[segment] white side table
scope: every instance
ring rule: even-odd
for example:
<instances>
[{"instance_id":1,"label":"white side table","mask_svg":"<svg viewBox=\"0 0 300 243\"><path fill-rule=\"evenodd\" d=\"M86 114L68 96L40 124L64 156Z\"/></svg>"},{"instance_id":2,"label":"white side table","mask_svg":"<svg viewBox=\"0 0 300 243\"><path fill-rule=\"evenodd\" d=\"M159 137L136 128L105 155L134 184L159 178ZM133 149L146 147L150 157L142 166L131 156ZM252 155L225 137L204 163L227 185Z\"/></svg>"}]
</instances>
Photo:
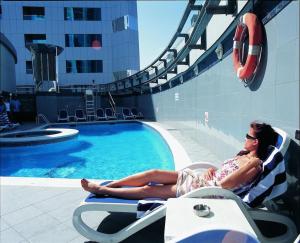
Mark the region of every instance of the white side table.
<instances>
[{"instance_id":1,"label":"white side table","mask_svg":"<svg viewBox=\"0 0 300 243\"><path fill-rule=\"evenodd\" d=\"M169 199L166 204L167 206L165 226L165 243L188 234L202 231L215 230L222 230L222 229L238 231L248 234L253 237L257 238L255 233L237 204L234 200L226 199L208 199L186 198L178 198L174 199ZM210 207L210 214L205 217L200 217L195 214L192 207L197 204L204 204Z\"/></svg>"}]
</instances>

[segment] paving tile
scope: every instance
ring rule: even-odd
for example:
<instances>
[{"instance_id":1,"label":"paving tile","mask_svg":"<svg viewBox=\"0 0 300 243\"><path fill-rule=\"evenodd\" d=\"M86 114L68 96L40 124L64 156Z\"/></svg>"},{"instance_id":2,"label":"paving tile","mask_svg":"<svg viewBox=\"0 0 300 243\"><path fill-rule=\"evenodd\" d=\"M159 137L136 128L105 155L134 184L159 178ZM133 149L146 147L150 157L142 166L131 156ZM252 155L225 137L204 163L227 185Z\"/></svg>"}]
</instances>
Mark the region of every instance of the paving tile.
<instances>
[{"instance_id":1,"label":"paving tile","mask_svg":"<svg viewBox=\"0 0 300 243\"><path fill-rule=\"evenodd\" d=\"M72 220L73 213L77 205L68 205L48 212L46 213L52 216L58 220L62 223L66 221L66 219L68 220Z\"/></svg>"},{"instance_id":2,"label":"paving tile","mask_svg":"<svg viewBox=\"0 0 300 243\"><path fill-rule=\"evenodd\" d=\"M16 225L13 226L13 228L27 239L36 235L40 234L44 232L52 231L53 227L54 228L61 223L60 222L52 217L48 215L44 214L45 215L42 215L26 221L26 222Z\"/></svg>"},{"instance_id":3,"label":"paving tile","mask_svg":"<svg viewBox=\"0 0 300 243\"><path fill-rule=\"evenodd\" d=\"M26 241L26 239L24 238L17 232L12 228L10 228L3 231L1 231L0 238L0 242L3 243L17 243Z\"/></svg>"},{"instance_id":4,"label":"paving tile","mask_svg":"<svg viewBox=\"0 0 300 243\"><path fill-rule=\"evenodd\" d=\"M78 205L83 198L82 194L78 194L78 193L73 191L70 191L54 196L53 197L48 199L34 204L34 206L44 211L45 212L47 212L58 209L62 207L62 205L74 205L74 207L78 206ZM82 189L76 189L79 191Z\"/></svg>"},{"instance_id":5,"label":"paving tile","mask_svg":"<svg viewBox=\"0 0 300 243\"><path fill-rule=\"evenodd\" d=\"M3 216L7 214L23 208L28 206L32 203L31 199L29 202L27 198L15 199L10 199L6 197L5 198L1 198L1 216Z\"/></svg>"},{"instance_id":6,"label":"paving tile","mask_svg":"<svg viewBox=\"0 0 300 243\"><path fill-rule=\"evenodd\" d=\"M73 239L78 236L78 234L74 229L60 225L57 225L57 226L53 228L49 231L41 232L43 233L38 234L31 238L29 238L29 241L32 243L42 243L40 242L47 243L54 243L52 242L59 243L64 243L69 242Z\"/></svg>"},{"instance_id":7,"label":"paving tile","mask_svg":"<svg viewBox=\"0 0 300 243\"><path fill-rule=\"evenodd\" d=\"M3 219L11 225L13 226L33 218L39 215L42 215L43 213L42 211L32 206L28 206L28 207L23 208L15 211L11 213L5 214L3 217Z\"/></svg>"},{"instance_id":8,"label":"paving tile","mask_svg":"<svg viewBox=\"0 0 300 243\"><path fill-rule=\"evenodd\" d=\"M25 192L19 192L18 194L18 198L24 198L31 204L35 202L38 202L47 200L51 198L62 194L68 191L68 189L61 188L57 188L41 187L40 187L31 186L27 187ZM35 196L30 196L33 195Z\"/></svg>"},{"instance_id":9,"label":"paving tile","mask_svg":"<svg viewBox=\"0 0 300 243\"><path fill-rule=\"evenodd\" d=\"M0 231L6 230L6 229L10 228L10 225L2 218L4 217L0 217Z\"/></svg>"},{"instance_id":10,"label":"paving tile","mask_svg":"<svg viewBox=\"0 0 300 243\"><path fill-rule=\"evenodd\" d=\"M67 242L68 243L94 243L88 239L84 237L78 233L78 236L75 238L74 238Z\"/></svg>"},{"instance_id":11,"label":"paving tile","mask_svg":"<svg viewBox=\"0 0 300 243\"><path fill-rule=\"evenodd\" d=\"M103 212L97 211L89 211L91 212L86 212L82 214L82 218L85 223L90 227L94 229L97 229L100 224L106 217L110 215L110 213L102 211ZM73 227L72 217L68 218L65 218L65 220L63 223L63 225L65 225L69 227L71 227L75 230L74 225Z\"/></svg>"}]
</instances>

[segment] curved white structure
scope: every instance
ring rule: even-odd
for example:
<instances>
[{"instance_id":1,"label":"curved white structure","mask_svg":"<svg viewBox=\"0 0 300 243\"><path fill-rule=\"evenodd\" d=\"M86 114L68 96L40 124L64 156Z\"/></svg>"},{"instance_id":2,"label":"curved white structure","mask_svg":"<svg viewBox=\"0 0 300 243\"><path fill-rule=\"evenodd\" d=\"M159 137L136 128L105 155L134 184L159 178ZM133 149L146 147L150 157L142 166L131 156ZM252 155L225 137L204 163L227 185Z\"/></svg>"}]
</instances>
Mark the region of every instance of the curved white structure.
<instances>
[{"instance_id":1,"label":"curved white structure","mask_svg":"<svg viewBox=\"0 0 300 243\"><path fill-rule=\"evenodd\" d=\"M75 129L55 128L47 128L47 129L24 131L15 132L7 134L0 136L0 145L3 146L21 146L32 145L48 143L56 142L66 140L74 137L78 135L79 131Z\"/></svg>"}]
</instances>

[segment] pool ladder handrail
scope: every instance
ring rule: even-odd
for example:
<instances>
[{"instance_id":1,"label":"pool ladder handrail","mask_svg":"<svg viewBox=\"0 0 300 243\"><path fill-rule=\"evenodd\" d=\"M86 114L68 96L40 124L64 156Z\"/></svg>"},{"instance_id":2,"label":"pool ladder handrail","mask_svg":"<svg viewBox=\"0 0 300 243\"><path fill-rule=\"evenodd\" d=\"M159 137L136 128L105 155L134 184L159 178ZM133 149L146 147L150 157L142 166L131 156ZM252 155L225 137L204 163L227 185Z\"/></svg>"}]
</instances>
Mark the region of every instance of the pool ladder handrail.
<instances>
[{"instance_id":1,"label":"pool ladder handrail","mask_svg":"<svg viewBox=\"0 0 300 243\"><path fill-rule=\"evenodd\" d=\"M106 92L108 93L108 97L110 105L114 113L116 113L116 104L111 94L111 92Z\"/></svg>"},{"instance_id":2,"label":"pool ladder handrail","mask_svg":"<svg viewBox=\"0 0 300 243\"><path fill-rule=\"evenodd\" d=\"M40 113L39 113L36 118L36 124L40 124L40 119L42 119L46 124L50 124L49 120L47 118L44 114Z\"/></svg>"}]
</instances>

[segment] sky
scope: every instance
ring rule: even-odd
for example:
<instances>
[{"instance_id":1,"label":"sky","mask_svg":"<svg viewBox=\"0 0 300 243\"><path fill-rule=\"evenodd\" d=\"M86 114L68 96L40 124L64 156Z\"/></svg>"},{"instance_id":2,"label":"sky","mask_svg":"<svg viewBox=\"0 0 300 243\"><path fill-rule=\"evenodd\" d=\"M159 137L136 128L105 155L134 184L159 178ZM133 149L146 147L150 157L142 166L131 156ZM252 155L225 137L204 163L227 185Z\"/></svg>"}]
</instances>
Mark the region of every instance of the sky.
<instances>
[{"instance_id":1,"label":"sky","mask_svg":"<svg viewBox=\"0 0 300 243\"><path fill-rule=\"evenodd\" d=\"M169 43L174 34L177 29L186 7L188 1L180 0L174 1L170 0L166 1L151 0L153 1L145 0L137 0L138 17L139 37L140 63L140 69L142 69L150 64L159 56Z\"/></svg>"}]
</instances>

